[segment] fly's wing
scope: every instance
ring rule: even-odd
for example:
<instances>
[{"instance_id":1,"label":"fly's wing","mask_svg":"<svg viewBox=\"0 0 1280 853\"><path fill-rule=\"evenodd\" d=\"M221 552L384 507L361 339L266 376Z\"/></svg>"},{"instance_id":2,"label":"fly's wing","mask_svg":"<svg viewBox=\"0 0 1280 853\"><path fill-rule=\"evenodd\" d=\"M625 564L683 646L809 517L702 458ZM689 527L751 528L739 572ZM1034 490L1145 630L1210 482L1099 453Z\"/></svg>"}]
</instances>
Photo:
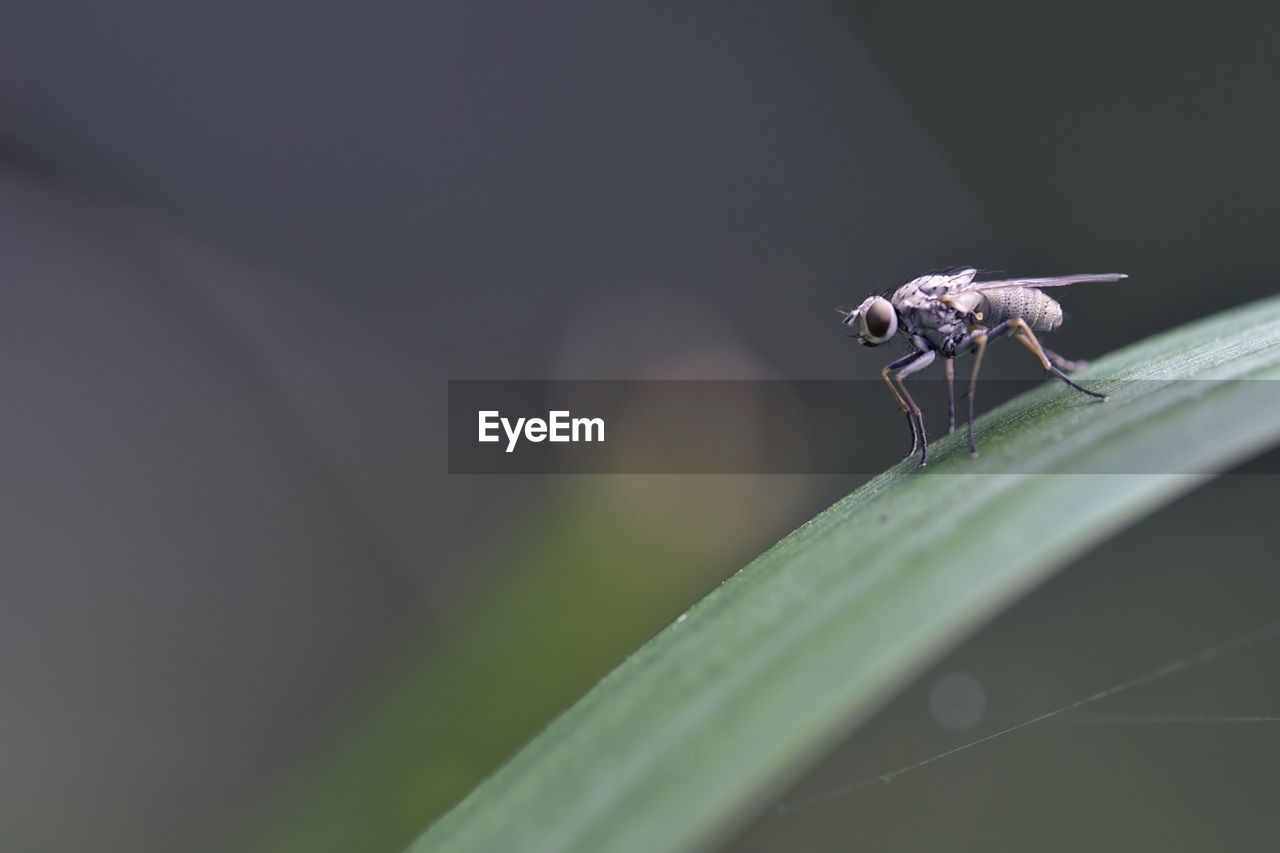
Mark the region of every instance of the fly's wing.
<instances>
[{"instance_id":1,"label":"fly's wing","mask_svg":"<svg viewBox=\"0 0 1280 853\"><path fill-rule=\"evenodd\" d=\"M1103 274L1082 274L1053 277L1011 279L973 282L973 281L960 285L959 290L970 291L982 291L1009 288L1040 288L1064 286L1080 283L1117 281L1127 278L1127 274L1113 273Z\"/></svg>"},{"instance_id":2,"label":"fly's wing","mask_svg":"<svg viewBox=\"0 0 1280 853\"><path fill-rule=\"evenodd\" d=\"M963 289L971 284L974 278L977 274L977 268L964 268L951 270L946 275L947 283L950 289Z\"/></svg>"}]
</instances>

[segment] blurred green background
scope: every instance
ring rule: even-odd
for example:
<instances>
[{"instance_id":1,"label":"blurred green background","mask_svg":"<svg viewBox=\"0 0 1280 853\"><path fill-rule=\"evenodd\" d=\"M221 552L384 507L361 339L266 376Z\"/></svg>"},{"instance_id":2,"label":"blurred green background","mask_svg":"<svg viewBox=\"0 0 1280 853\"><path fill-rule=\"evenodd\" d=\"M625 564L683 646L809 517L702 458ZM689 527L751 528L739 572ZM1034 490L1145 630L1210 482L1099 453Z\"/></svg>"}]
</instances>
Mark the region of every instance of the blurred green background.
<instances>
[{"instance_id":1,"label":"blurred green background","mask_svg":"<svg viewBox=\"0 0 1280 853\"><path fill-rule=\"evenodd\" d=\"M446 378L873 377L881 361L841 336L830 310L938 265L969 264L1030 274L1120 270L1133 276L1123 287L1072 290L1056 350L1088 358L1160 329L1276 291L1277 18L1270 4L929 2L518 3L36 3L17 0L0 31L0 243L4 498L0 610L0 846L7 850L395 851L630 651L736 568L859 481L853 478L463 478L446 474L443 426ZM1256 471L1222 479L1090 555L955 652L783 797L796 801L914 761L1104 688L1272 618L1275 479ZM729 847L747 850L1270 849L1277 730L1273 725L1062 720L1027 729L864 793L757 819ZM1098 710L1145 715L1275 716L1275 648L1264 645L1144 688ZM958 685L967 727L950 728L929 701L939 684ZM990 375L1035 376L1021 356L992 352ZM884 432L850 441L901 441L901 423L886 400Z\"/></svg>"}]
</instances>

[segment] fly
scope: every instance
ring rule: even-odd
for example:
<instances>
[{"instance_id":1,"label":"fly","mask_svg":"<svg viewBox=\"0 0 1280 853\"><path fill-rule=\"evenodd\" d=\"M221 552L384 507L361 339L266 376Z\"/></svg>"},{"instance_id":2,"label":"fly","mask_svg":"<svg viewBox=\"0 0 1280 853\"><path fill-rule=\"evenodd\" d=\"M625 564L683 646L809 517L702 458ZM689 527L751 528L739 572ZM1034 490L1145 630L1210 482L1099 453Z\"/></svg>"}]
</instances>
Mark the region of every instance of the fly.
<instances>
[{"instance_id":1,"label":"fly","mask_svg":"<svg viewBox=\"0 0 1280 853\"><path fill-rule=\"evenodd\" d=\"M977 281L977 269L965 268L927 274L907 282L886 295L871 296L854 310L837 309L849 334L865 346L878 346L901 334L909 340L913 350L882 368L882 377L908 421L912 443L907 459L920 452L919 466L927 465L928 444L922 412L905 387L904 380L943 356L948 390L948 433L955 430L954 359L971 352L975 358L968 384L968 442L971 455L977 456L973 427L976 382L987 345L1010 333L1034 354L1045 370L1079 392L1102 401L1107 395L1084 388L1067 375L1082 366L1043 347L1034 333L1052 331L1062 324L1062 310L1059 303L1040 289L1086 282L1104 282L1125 279L1125 274L1114 273Z\"/></svg>"}]
</instances>

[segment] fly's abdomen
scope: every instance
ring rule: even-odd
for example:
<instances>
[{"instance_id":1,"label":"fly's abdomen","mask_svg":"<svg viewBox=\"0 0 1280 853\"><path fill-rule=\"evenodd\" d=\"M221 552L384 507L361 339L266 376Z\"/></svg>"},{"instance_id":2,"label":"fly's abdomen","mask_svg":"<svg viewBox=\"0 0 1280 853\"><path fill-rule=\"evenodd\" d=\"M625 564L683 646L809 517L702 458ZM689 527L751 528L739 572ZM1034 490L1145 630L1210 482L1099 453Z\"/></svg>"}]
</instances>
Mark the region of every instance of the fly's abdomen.
<instances>
[{"instance_id":1,"label":"fly's abdomen","mask_svg":"<svg viewBox=\"0 0 1280 853\"><path fill-rule=\"evenodd\" d=\"M1044 293L1033 288L1010 287L983 291L985 306L979 309L983 315L983 324L989 327L1009 319L1022 318L1034 331L1050 331L1057 328L1062 322L1062 310L1058 302Z\"/></svg>"}]
</instances>

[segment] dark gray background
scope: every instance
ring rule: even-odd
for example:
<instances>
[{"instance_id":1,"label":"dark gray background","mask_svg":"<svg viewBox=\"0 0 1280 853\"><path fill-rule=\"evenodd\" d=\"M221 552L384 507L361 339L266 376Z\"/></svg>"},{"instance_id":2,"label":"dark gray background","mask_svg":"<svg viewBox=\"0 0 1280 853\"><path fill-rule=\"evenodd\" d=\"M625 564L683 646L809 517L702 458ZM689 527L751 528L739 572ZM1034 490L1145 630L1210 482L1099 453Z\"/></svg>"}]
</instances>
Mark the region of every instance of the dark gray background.
<instances>
[{"instance_id":1,"label":"dark gray background","mask_svg":"<svg viewBox=\"0 0 1280 853\"><path fill-rule=\"evenodd\" d=\"M447 377L872 377L881 360L843 337L830 310L937 265L966 264L1030 274L1124 270L1124 285L1073 289L1056 349L1087 357L1190 318L1276 292L1277 21L1266 3L588 3L16 2L0 28L0 397L5 401L0 619L0 839L7 850L187 850L260 847L391 851L687 601L857 480L647 483L602 521L595 482L472 481L445 475L443 406ZM1056 741L1058 752L985 751L958 784L982 809L947 788L905 788L892 802L769 827L775 845L888 849L1205 849L1231 838L1267 838L1273 735L1218 730L1120 757L1111 739ZM1140 670L1213 639L1221 623L1247 622L1275 598L1266 573L1210 584L1228 567L1269 564L1274 542L1265 515L1237 524L1274 500L1273 480L1236 478L1125 536L1003 619L956 662L983 677L1012 654L1020 698L990 711L1013 718L1110 681L1117 648ZM1236 713L1275 708L1274 657L1259 650L1233 675L1188 675L1188 690ZM912 693L851 743L862 776L868 749L895 765L939 738L926 719L911 729ZM668 573L636 579L643 569L596 556L653 547L655 528L677 545ZM565 593L542 575L546 550L568 558ZM1018 356L1000 354L992 375L1035 375ZM1111 630L1096 630L1096 613L1132 599ZM527 590L555 589L562 612L532 605ZM1119 807L1109 777L1138 799ZM1060 780L1040 797L1026 779ZM1228 738L1249 738L1227 765ZM901 426L886 400L886 437Z\"/></svg>"}]
</instances>

